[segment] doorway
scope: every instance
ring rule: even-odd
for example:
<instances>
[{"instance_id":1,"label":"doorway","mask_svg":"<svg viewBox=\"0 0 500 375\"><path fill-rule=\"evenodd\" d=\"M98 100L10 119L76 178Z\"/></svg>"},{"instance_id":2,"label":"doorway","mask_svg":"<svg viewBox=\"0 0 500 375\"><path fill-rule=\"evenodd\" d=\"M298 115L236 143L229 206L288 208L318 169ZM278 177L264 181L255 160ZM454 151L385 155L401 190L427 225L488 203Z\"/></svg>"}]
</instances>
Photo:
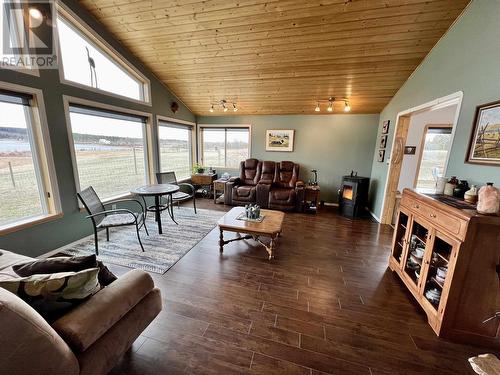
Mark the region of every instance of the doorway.
<instances>
[{"instance_id":1,"label":"doorway","mask_svg":"<svg viewBox=\"0 0 500 375\"><path fill-rule=\"evenodd\" d=\"M461 104L463 93L459 92L398 113L390 157L387 163L389 167L386 184L381 220L382 224L391 224L394 214L397 210L401 193L405 188L416 189L425 193L434 192L437 179L445 175Z\"/></svg>"},{"instance_id":2,"label":"doorway","mask_svg":"<svg viewBox=\"0 0 500 375\"><path fill-rule=\"evenodd\" d=\"M437 181L439 177L443 177L446 164L447 157L451 147L451 142L452 124L436 125L429 124L425 126L423 134L415 177L414 186L417 191L424 192L434 192Z\"/></svg>"}]
</instances>

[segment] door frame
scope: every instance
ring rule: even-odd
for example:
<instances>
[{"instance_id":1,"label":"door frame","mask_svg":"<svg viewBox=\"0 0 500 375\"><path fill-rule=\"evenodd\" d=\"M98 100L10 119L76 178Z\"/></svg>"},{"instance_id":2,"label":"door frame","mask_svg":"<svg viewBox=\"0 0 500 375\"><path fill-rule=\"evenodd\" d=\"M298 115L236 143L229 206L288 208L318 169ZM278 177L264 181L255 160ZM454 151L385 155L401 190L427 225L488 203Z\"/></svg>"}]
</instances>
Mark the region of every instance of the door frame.
<instances>
[{"instance_id":1,"label":"door frame","mask_svg":"<svg viewBox=\"0 0 500 375\"><path fill-rule=\"evenodd\" d=\"M454 117L450 145L450 151L447 156L443 173L445 176L446 173L453 144L461 108L463 97L463 92L459 91L449 95L441 97L417 106L402 111L397 114L391 146L390 156L387 161L388 169L385 184L380 221L383 224L391 224L393 211L395 203L396 192L402 165L401 160L398 160L398 148L396 147L396 139L399 133L404 140L405 144L411 116L419 113L437 109L453 105L457 106Z\"/></svg>"}]
</instances>

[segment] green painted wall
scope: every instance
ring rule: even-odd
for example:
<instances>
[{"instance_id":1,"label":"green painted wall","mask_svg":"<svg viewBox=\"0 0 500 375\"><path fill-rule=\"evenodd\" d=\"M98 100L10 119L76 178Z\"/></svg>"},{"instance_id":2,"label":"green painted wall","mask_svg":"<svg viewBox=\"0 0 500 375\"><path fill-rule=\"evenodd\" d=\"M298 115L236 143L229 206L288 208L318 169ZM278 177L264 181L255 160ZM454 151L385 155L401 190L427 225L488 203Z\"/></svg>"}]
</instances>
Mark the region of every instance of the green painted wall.
<instances>
[{"instance_id":1,"label":"green painted wall","mask_svg":"<svg viewBox=\"0 0 500 375\"><path fill-rule=\"evenodd\" d=\"M305 182L312 177L310 169L317 169L322 190L321 199L330 202L337 202L337 191L341 182L341 177L353 170L358 171L360 175L369 176L371 171L372 157L375 147L373 142L377 131L378 115L309 115L263 116L210 116L198 117L198 124L252 124L251 156L263 160L290 160L301 164L301 177ZM265 134L267 129L295 129L295 144L293 152L273 152L265 151Z\"/></svg>"},{"instance_id":2,"label":"green painted wall","mask_svg":"<svg viewBox=\"0 0 500 375\"><path fill-rule=\"evenodd\" d=\"M83 219L83 215L79 212L75 193L76 189L75 185L63 105L62 95L68 95L118 106L181 119L194 122L196 117L174 97L165 86L130 53L114 40L110 36L99 23L80 8L76 1L64 0L66 4L130 62L151 80L152 106L138 104L66 85L60 83L58 72L54 70L40 70L40 77L19 73L9 70L0 69L0 81L9 82L42 89L45 102L52 148L64 218L0 237L0 248L31 256L36 256L65 244L76 240L91 233L90 223ZM170 110L170 103L174 100L180 103L180 108L175 116Z\"/></svg>"},{"instance_id":3,"label":"green painted wall","mask_svg":"<svg viewBox=\"0 0 500 375\"><path fill-rule=\"evenodd\" d=\"M455 175L481 185L490 180L500 187L500 167L464 163L466 156L476 105L500 100L500 23L498 22L500 13L500 0L476 0L471 3L462 16L434 48L419 67L381 113L378 134L380 134L383 120L391 120L389 139L392 143L396 116L400 112L458 91L463 91L463 100L449 162L447 176ZM386 179L388 168L386 163L377 163L377 148L375 148L372 167L371 206L373 212L379 217L381 211ZM374 139L376 146L379 139ZM389 144L389 151L393 145Z\"/></svg>"}]
</instances>

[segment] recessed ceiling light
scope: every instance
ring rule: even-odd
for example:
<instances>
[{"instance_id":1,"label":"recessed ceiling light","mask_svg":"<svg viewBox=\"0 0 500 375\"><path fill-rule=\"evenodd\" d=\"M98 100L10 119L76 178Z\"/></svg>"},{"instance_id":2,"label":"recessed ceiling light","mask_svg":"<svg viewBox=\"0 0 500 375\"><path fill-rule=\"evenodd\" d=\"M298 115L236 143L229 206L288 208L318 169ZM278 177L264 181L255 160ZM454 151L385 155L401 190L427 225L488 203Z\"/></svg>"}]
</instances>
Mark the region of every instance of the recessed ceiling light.
<instances>
[{"instance_id":1,"label":"recessed ceiling light","mask_svg":"<svg viewBox=\"0 0 500 375\"><path fill-rule=\"evenodd\" d=\"M320 108L319 103L318 101L315 109L316 112L320 112Z\"/></svg>"},{"instance_id":2,"label":"recessed ceiling light","mask_svg":"<svg viewBox=\"0 0 500 375\"><path fill-rule=\"evenodd\" d=\"M330 98L329 101L329 102L327 110L328 112L332 112L333 110L333 102Z\"/></svg>"}]
</instances>

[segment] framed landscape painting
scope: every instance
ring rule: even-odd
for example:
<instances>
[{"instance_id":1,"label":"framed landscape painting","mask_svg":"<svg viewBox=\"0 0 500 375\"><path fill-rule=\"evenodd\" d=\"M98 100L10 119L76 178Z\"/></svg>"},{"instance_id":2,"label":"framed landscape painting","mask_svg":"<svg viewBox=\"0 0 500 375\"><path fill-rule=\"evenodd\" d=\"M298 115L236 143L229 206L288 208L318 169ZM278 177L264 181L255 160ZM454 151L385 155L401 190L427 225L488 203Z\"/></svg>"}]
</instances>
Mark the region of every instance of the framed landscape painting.
<instances>
[{"instance_id":1,"label":"framed landscape painting","mask_svg":"<svg viewBox=\"0 0 500 375\"><path fill-rule=\"evenodd\" d=\"M279 151L292 152L294 144L294 130L266 130L266 151Z\"/></svg>"},{"instance_id":2,"label":"framed landscape painting","mask_svg":"<svg viewBox=\"0 0 500 375\"><path fill-rule=\"evenodd\" d=\"M477 107L471 136L470 140L468 153L466 161L472 163L500 166L500 101L481 105Z\"/></svg>"}]
</instances>

